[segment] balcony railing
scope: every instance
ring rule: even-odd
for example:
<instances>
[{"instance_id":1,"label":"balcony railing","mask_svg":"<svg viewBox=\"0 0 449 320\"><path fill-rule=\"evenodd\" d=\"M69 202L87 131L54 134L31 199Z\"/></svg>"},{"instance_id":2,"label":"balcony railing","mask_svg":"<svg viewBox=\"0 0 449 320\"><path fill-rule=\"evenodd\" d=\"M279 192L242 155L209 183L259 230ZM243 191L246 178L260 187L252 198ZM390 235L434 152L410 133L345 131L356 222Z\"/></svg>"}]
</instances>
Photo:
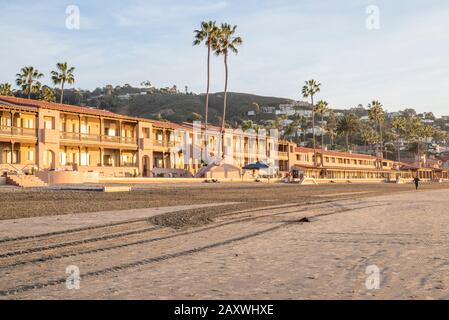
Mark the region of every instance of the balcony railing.
<instances>
[{"instance_id":1,"label":"balcony railing","mask_svg":"<svg viewBox=\"0 0 449 320\"><path fill-rule=\"evenodd\" d=\"M137 139L133 137L121 137L121 142L125 144L135 144L137 143Z\"/></svg>"},{"instance_id":2,"label":"balcony railing","mask_svg":"<svg viewBox=\"0 0 449 320\"><path fill-rule=\"evenodd\" d=\"M81 134L80 137L82 141L91 141L96 142L101 140L99 135L83 134Z\"/></svg>"},{"instance_id":3,"label":"balcony railing","mask_svg":"<svg viewBox=\"0 0 449 320\"><path fill-rule=\"evenodd\" d=\"M65 140L79 140L80 136L79 137L79 133L67 132L60 132L60 139Z\"/></svg>"},{"instance_id":4,"label":"balcony railing","mask_svg":"<svg viewBox=\"0 0 449 320\"><path fill-rule=\"evenodd\" d=\"M153 146L160 147L168 148L172 148L175 147L175 142L171 141L166 141L157 140L153 141Z\"/></svg>"},{"instance_id":5,"label":"balcony railing","mask_svg":"<svg viewBox=\"0 0 449 320\"><path fill-rule=\"evenodd\" d=\"M0 134L2 135L17 136L36 137L37 137L37 129L29 128L14 127L8 126L0 126Z\"/></svg>"},{"instance_id":6,"label":"balcony railing","mask_svg":"<svg viewBox=\"0 0 449 320\"><path fill-rule=\"evenodd\" d=\"M137 144L137 138L133 137L125 137L115 136L101 135L83 134L71 132L60 132L60 139L65 140L83 141L94 142L106 142L122 144Z\"/></svg>"}]
</instances>

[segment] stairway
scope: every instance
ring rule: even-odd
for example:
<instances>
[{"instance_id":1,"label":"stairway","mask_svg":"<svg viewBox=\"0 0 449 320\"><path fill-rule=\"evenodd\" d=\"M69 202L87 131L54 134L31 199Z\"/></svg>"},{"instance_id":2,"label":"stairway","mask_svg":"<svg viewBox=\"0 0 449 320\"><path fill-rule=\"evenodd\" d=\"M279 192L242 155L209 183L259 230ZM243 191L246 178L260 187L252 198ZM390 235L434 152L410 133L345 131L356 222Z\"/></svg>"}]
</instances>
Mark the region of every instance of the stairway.
<instances>
[{"instance_id":1,"label":"stairway","mask_svg":"<svg viewBox=\"0 0 449 320\"><path fill-rule=\"evenodd\" d=\"M41 187L47 186L47 184L37 177L33 175L10 175L6 177L6 182L7 184L15 186L24 188Z\"/></svg>"}]
</instances>

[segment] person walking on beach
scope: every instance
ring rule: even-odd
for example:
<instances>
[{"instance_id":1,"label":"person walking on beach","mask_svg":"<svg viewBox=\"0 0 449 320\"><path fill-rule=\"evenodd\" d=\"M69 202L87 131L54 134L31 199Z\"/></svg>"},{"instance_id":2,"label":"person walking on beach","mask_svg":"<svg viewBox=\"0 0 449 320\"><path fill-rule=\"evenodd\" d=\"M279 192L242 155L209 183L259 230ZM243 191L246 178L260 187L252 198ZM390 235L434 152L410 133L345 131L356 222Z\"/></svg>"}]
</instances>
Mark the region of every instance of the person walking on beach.
<instances>
[{"instance_id":1,"label":"person walking on beach","mask_svg":"<svg viewBox=\"0 0 449 320\"><path fill-rule=\"evenodd\" d=\"M418 176L414 178L414 183L417 191L419 189L419 185L420 181L421 181L419 177Z\"/></svg>"}]
</instances>

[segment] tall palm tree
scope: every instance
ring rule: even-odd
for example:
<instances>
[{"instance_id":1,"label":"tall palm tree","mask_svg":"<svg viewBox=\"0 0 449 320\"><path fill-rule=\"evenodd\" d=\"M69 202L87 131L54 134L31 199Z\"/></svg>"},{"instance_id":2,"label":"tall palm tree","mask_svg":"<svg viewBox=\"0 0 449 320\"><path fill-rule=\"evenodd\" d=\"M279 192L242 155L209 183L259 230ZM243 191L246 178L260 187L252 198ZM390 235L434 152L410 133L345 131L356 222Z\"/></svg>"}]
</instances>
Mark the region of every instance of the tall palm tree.
<instances>
[{"instance_id":1,"label":"tall palm tree","mask_svg":"<svg viewBox=\"0 0 449 320\"><path fill-rule=\"evenodd\" d=\"M329 136L331 146L335 145L334 144L334 139L336 135L336 132L337 120L335 115L330 109L329 114L329 115L326 126L326 130Z\"/></svg>"},{"instance_id":2,"label":"tall palm tree","mask_svg":"<svg viewBox=\"0 0 449 320\"><path fill-rule=\"evenodd\" d=\"M384 149L383 144L384 146L383 135L383 129L382 127L385 120L385 112L382 105L379 101L375 100L369 105L369 112L368 110L370 120L374 122L376 126L376 130L378 130L380 138L381 157L383 160L384 154Z\"/></svg>"},{"instance_id":3,"label":"tall palm tree","mask_svg":"<svg viewBox=\"0 0 449 320\"><path fill-rule=\"evenodd\" d=\"M16 82L17 86L21 87L21 89L27 96L29 100L32 93L36 93L41 89L41 84L38 80L45 76L32 66L22 67L21 72L16 75Z\"/></svg>"},{"instance_id":4,"label":"tall palm tree","mask_svg":"<svg viewBox=\"0 0 449 320\"><path fill-rule=\"evenodd\" d=\"M323 167L324 165L324 141L325 131L324 118L324 114L328 112L329 111L328 104L325 100L320 100L315 107L315 112L321 115L321 147L322 153L321 160Z\"/></svg>"},{"instance_id":5,"label":"tall palm tree","mask_svg":"<svg viewBox=\"0 0 449 320\"><path fill-rule=\"evenodd\" d=\"M356 133L359 129L359 119L356 115L351 113L351 114L346 115L339 120L337 126L337 130L338 134L343 135L345 136L346 146L346 150L349 151L349 136L352 134Z\"/></svg>"},{"instance_id":6,"label":"tall palm tree","mask_svg":"<svg viewBox=\"0 0 449 320\"><path fill-rule=\"evenodd\" d=\"M201 29L194 31L195 35L193 43L194 46L198 46L204 42L207 47L207 84L205 104L205 144L207 150L208 140L207 134L208 130L208 117L209 101L210 89L211 67L211 52L217 48L219 32L220 30L216 25L216 21L211 21L207 22L203 21L201 24Z\"/></svg>"},{"instance_id":7,"label":"tall palm tree","mask_svg":"<svg viewBox=\"0 0 449 320\"><path fill-rule=\"evenodd\" d=\"M228 62L228 57L230 53L238 54L238 46L242 45L243 41L241 37L235 36L237 25L232 26L229 24L225 23L221 25L217 44L215 50L216 55L218 56L222 55L224 57L225 75L224 101L222 123L221 127L222 137L222 157L224 157L224 133L226 122L227 96L228 86L229 71Z\"/></svg>"},{"instance_id":8,"label":"tall palm tree","mask_svg":"<svg viewBox=\"0 0 449 320\"><path fill-rule=\"evenodd\" d=\"M53 71L51 72L52 76L52 80L55 85L61 85L61 93L60 102L62 105L63 101L64 91L64 87L66 83L72 85L75 81L74 73L75 69L74 67L68 67L67 62L63 62L65 63L57 63L57 71Z\"/></svg>"},{"instance_id":9,"label":"tall palm tree","mask_svg":"<svg viewBox=\"0 0 449 320\"><path fill-rule=\"evenodd\" d=\"M0 95L7 96L13 96L13 92L11 84L7 83L2 83L4 84L0 84Z\"/></svg>"},{"instance_id":10,"label":"tall palm tree","mask_svg":"<svg viewBox=\"0 0 449 320\"><path fill-rule=\"evenodd\" d=\"M316 147L315 126L315 119L314 100L314 96L319 92L320 92L321 83L317 83L316 81L312 79L305 82L305 84L302 89L302 93L304 98L308 98L309 97L311 98L312 112L312 121L313 139L314 159L314 163L315 167L317 165L316 156Z\"/></svg>"},{"instance_id":11,"label":"tall palm tree","mask_svg":"<svg viewBox=\"0 0 449 320\"><path fill-rule=\"evenodd\" d=\"M397 117L395 118L394 118L391 124L391 128L393 129L396 136L397 147L398 157L398 162L402 161L401 160L400 143L400 139L406 127L407 122L405 118L401 117Z\"/></svg>"}]
</instances>

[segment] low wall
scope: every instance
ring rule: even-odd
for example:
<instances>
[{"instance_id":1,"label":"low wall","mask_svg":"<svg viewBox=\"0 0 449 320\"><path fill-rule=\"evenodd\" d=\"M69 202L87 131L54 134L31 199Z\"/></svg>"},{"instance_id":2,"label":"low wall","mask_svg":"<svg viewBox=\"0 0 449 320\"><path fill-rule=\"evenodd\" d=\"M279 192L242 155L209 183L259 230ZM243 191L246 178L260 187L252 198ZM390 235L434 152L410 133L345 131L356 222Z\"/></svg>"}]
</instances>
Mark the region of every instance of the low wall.
<instances>
[{"instance_id":1,"label":"low wall","mask_svg":"<svg viewBox=\"0 0 449 320\"><path fill-rule=\"evenodd\" d=\"M100 177L99 182L101 184L159 184L194 183L204 183L213 179L215 179L219 182L228 183L256 183L256 180L253 178L243 178L245 179L237 178L174 178L118 178ZM258 179L261 180L257 183L280 183L284 181L278 179L265 179Z\"/></svg>"},{"instance_id":2,"label":"low wall","mask_svg":"<svg viewBox=\"0 0 449 320\"><path fill-rule=\"evenodd\" d=\"M339 184L356 183L360 183L364 184L369 183L384 183L387 181L384 179L319 179L305 178L301 183L301 185L307 185L328 184Z\"/></svg>"},{"instance_id":3,"label":"low wall","mask_svg":"<svg viewBox=\"0 0 449 320\"><path fill-rule=\"evenodd\" d=\"M0 185L6 185L6 178L4 177L0 177Z\"/></svg>"},{"instance_id":4,"label":"low wall","mask_svg":"<svg viewBox=\"0 0 449 320\"><path fill-rule=\"evenodd\" d=\"M72 184L93 183L99 183L100 177L99 172L87 172L65 171L44 171L36 173L36 174L40 179L49 184Z\"/></svg>"}]
</instances>

